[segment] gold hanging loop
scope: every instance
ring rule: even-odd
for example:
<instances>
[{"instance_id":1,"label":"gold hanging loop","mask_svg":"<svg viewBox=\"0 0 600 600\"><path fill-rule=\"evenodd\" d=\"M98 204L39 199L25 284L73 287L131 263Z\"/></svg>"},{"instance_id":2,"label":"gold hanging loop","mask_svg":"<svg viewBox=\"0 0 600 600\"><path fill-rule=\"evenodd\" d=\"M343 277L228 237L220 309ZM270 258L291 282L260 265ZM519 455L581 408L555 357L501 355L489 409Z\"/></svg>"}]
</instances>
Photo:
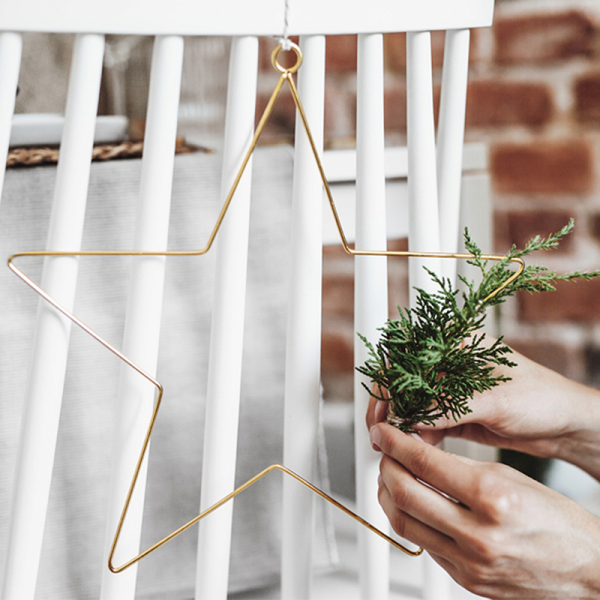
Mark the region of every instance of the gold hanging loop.
<instances>
[{"instance_id":1,"label":"gold hanging loop","mask_svg":"<svg viewBox=\"0 0 600 600\"><path fill-rule=\"evenodd\" d=\"M294 65L287 67L280 64L278 60L279 54L283 51L285 52L282 44L278 45L271 54L271 62L275 70L281 73L286 77L297 72L303 61L303 56L299 46L292 42L289 42L291 47L289 51L293 51L296 57L296 61Z\"/></svg>"},{"instance_id":2,"label":"gold hanging loop","mask_svg":"<svg viewBox=\"0 0 600 600\"><path fill-rule=\"evenodd\" d=\"M162 256L201 256L209 251L220 228L245 170L284 83L288 84L313 153L344 250L352 256L376 256L429 257L471 259L475 256L467 254L432 252L355 250L349 247L311 131L304 109L292 77L302 64L302 51L296 44L290 42L291 50L295 53L296 61L291 67L285 67L277 60L284 47L279 44L271 54L271 63L280 76L258 125L252 140L206 244L203 249L187 251L76 251L37 251L16 253L9 257L8 266L17 276L47 302L108 350L150 382L155 388L154 408L136 464L109 553L108 567L114 574L123 571L189 528L273 471L278 470L291 477L346 514L408 555L417 556L423 552L422 548L412 550L402 545L299 475L282 465L274 464L268 467L194 518L148 548L119 566L115 566L114 557L118 543L158 414L163 395L163 388L161 384L51 296L14 264L17 259L28 257L132 256L137 257ZM519 264L518 270L496 290L488 296L488 300L520 275L525 265L521 258L510 259ZM493 255L481 255L480 259L500 261L506 257Z\"/></svg>"}]
</instances>

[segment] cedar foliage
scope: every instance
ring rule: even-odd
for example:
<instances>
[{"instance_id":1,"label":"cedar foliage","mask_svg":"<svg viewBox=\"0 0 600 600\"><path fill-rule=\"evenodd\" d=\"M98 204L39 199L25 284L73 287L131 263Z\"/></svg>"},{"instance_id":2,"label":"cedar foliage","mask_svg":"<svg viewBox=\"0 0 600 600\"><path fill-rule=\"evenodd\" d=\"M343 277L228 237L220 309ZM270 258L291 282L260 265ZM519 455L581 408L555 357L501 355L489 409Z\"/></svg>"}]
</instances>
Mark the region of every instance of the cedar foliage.
<instances>
[{"instance_id":1,"label":"cedar foliage","mask_svg":"<svg viewBox=\"0 0 600 600\"><path fill-rule=\"evenodd\" d=\"M451 417L455 420L472 411L469 404L475 393L490 389L511 378L495 372L495 365L516 366L509 358L511 351L503 342L502 337L490 344L482 330L488 307L498 305L519 291L536 292L554 291L554 282L581 279L588 280L600 275L600 271L559 274L542 266L526 266L520 276L494 295L490 297L513 273L509 260L514 257L523 257L539 250L550 250L557 247L561 238L570 233L574 225L573 219L560 231L545 238L536 235L522 250L513 246L505 258L498 262L483 260L481 251L465 230L465 245L472 258L467 261L481 272L480 285L459 276L467 291L461 293L452 286L450 280L441 278L428 270L439 291L433 294L417 288L418 295L415 309L399 309L400 317L396 320L389 319L382 328L379 341L374 345L359 333L368 350L369 359L356 369L370 379L372 386L363 385L374 398L390 402L388 421L404 432L413 432L417 423L432 424L441 417Z\"/></svg>"}]
</instances>

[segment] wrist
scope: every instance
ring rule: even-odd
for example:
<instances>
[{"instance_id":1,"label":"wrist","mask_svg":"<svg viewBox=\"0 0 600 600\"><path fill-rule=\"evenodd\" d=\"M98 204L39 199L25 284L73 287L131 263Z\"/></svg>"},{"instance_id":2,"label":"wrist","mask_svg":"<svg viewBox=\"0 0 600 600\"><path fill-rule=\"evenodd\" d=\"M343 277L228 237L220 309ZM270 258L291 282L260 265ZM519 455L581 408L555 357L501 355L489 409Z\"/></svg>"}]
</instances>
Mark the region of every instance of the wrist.
<instances>
[{"instance_id":1,"label":"wrist","mask_svg":"<svg viewBox=\"0 0 600 600\"><path fill-rule=\"evenodd\" d=\"M573 382L573 393L565 396L564 401L570 406L572 418L568 430L557 443L556 450L553 457L563 460L581 468L595 478L600 481L600 391Z\"/></svg>"}]
</instances>

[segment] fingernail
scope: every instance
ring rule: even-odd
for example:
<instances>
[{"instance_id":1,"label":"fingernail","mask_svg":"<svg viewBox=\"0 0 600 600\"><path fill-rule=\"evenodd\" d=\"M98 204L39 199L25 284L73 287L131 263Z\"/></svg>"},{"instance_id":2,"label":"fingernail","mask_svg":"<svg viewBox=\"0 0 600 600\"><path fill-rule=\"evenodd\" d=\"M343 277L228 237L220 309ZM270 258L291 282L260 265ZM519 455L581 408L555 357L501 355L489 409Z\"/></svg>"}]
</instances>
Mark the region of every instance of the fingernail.
<instances>
[{"instance_id":1,"label":"fingernail","mask_svg":"<svg viewBox=\"0 0 600 600\"><path fill-rule=\"evenodd\" d=\"M375 426L370 429L370 437L373 449L376 451L380 452L381 450L379 445L381 437L381 434L378 427L376 426Z\"/></svg>"},{"instance_id":2,"label":"fingernail","mask_svg":"<svg viewBox=\"0 0 600 600\"><path fill-rule=\"evenodd\" d=\"M418 433L413 432L412 434L411 432L411 436L415 439L421 442L425 443L424 441Z\"/></svg>"},{"instance_id":3,"label":"fingernail","mask_svg":"<svg viewBox=\"0 0 600 600\"><path fill-rule=\"evenodd\" d=\"M383 481L382 476L380 473L378 476L378 483L379 487L381 485Z\"/></svg>"}]
</instances>

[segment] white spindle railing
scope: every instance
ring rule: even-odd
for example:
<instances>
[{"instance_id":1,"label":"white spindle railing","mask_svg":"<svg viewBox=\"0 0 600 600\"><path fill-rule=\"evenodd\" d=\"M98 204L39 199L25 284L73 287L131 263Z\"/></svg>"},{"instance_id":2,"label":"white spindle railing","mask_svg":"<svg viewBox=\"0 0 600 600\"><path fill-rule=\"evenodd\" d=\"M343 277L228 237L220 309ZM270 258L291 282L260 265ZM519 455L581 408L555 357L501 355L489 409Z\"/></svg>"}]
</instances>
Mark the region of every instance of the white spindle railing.
<instances>
[{"instance_id":1,"label":"white spindle railing","mask_svg":"<svg viewBox=\"0 0 600 600\"><path fill-rule=\"evenodd\" d=\"M297 117L293 192L290 276L286 349L285 407L284 416L284 465L310 481L315 481L320 389L321 298L322 260L322 212L323 186L311 148L299 117ZM282 568L282 597L292 600L310 599L312 575L312 550L314 519L314 494L286 476L283 489ZM317 149L322 152L323 144L325 61L325 36L301 37L301 46L304 56L303 64L298 75L298 89Z\"/></svg>"},{"instance_id":2,"label":"white spindle railing","mask_svg":"<svg viewBox=\"0 0 600 600\"><path fill-rule=\"evenodd\" d=\"M440 251L439 224L436 175L436 153L433 108L432 73L430 32L408 32L407 37L407 133L408 155L409 225L409 251ZM426 290L432 290L432 283L423 266L440 273L439 259L409 258L409 264L411 295L411 305L414 305L415 298L414 285Z\"/></svg>"},{"instance_id":3,"label":"white spindle railing","mask_svg":"<svg viewBox=\"0 0 600 600\"><path fill-rule=\"evenodd\" d=\"M40 300L37 317L36 334L23 415L10 520L10 528L3 596L4 600L28 600L34 597L47 509L60 413L70 333L70 321L58 313L44 301ZM77 36L74 47L63 135L47 244L47 249L54 251L68 250L77 251L81 245L103 57L104 37L100 35L87 34ZM45 260L42 287L69 310L73 305L77 278L78 260L73 257L52 257Z\"/></svg>"},{"instance_id":4,"label":"white spindle railing","mask_svg":"<svg viewBox=\"0 0 600 600\"><path fill-rule=\"evenodd\" d=\"M155 39L153 52L144 147L134 243L134 251L152 251L161 252L167 250L170 205L183 51L183 38L176 36L160 36ZM122 366L115 409L117 414L107 520L105 555L107 561L113 538L129 487L133 472L152 415L155 387L127 365ZM148 373L154 376L157 368L165 263L164 256L136 257L132 263L122 353ZM118 566L139 553L148 455L146 455L135 489L114 559ZM103 600L124 600L134 598L138 565L134 566L116 576L103 568L101 596Z\"/></svg>"},{"instance_id":5,"label":"white spindle railing","mask_svg":"<svg viewBox=\"0 0 600 600\"><path fill-rule=\"evenodd\" d=\"M464 131L470 34L470 30L453 30L446 33L439 118L437 136L437 176L440 228L440 249L445 252L458 252L459 236L460 201ZM441 273L454 283L456 278L457 264L456 260L444 260L441 264Z\"/></svg>"},{"instance_id":6,"label":"white spindle railing","mask_svg":"<svg viewBox=\"0 0 600 600\"><path fill-rule=\"evenodd\" d=\"M12 32L2 32L0 36L0 198L2 194L3 184L11 130L11 121L14 110L22 48L22 38L20 34Z\"/></svg>"},{"instance_id":7,"label":"white spindle railing","mask_svg":"<svg viewBox=\"0 0 600 600\"><path fill-rule=\"evenodd\" d=\"M232 206L225 219L216 240L216 274L210 346L201 497L201 511L209 507L234 490L241 381L244 314L249 227L250 195L252 164L250 160L236 191ZM222 192L223 202L231 187L253 136L254 128L257 68L258 60L258 40L254 37L234 38L231 50L223 161ZM198 600L226 600L227 591L233 503L229 502L199 524L196 594Z\"/></svg>"},{"instance_id":8,"label":"white spindle railing","mask_svg":"<svg viewBox=\"0 0 600 600\"><path fill-rule=\"evenodd\" d=\"M407 82L410 250L420 251L455 251L457 242L469 33L466 29L447 33L437 152L434 129L430 33L410 31L407 36ZM310 481L315 481L319 405L322 253L321 203L323 186L300 122L296 130L285 395L284 464ZM34 597L52 471L71 323L41 301L18 456L3 599L28 600ZM216 241L216 282L210 348L201 499L201 511L234 490L240 397L252 161L249 162ZM104 44L103 35L83 34L76 37L53 209L47 245L49 250L80 250ZM182 37L169 35L155 39L136 234L133 250L166 251L183 47ZM356 249L384 250L386 246L383 104L383 37L379 33L358 35ZM108 511L106 553L107 556L153 407L154 387L125 365L119 387L114 451L115 459ZM254 131L258 42L254 36L234 38L231 54L223 162L222 199L229 193ZM165 257L138 257L133 260L123 348L124 354L149 373L156 372ZM314 494L284 476L283 494L282 597L292 600L311 598ZM196 599L225 600L227 595L233 502L228 503L199 524ZM386 258L361 255L355 258L355 330L374 341L388 315ZM355 376L355 434L358 513L383 531L389 526L377 502L378 455L371 450L364 420L369 395ZM323 146L325 37L313 35L300 37L305 62L298 74L298 90L319 152ZM359 558L361 598L389 598L389 545L359 526ZM3 32L0 36L0 160L5 163L21 53L21 35ZM68 309L73 306L78 262L76 257L47 257L41 286ZM116 565L139 553L147 456L129 510L114 561ZM116 576L103 569L101 598L125 600L135 597L136 565ZM432 290L432 284L422 265L454 279L455 262L411 258L410 285ZM444 600L449 597L447 576L426 556L424 599ZM366 361L366 350L360 341L355 347L356 365ZM0 168L0 191L4 170Z\"/></svg>"},{"instance_id":9,"label":"white spindle railing","mask_svg":"<svg viewBox=\"0 0 600 600\"><path fill-rule=\"evenodd\" d=\"M358 36L357 91L357 165L356 188L356 250L386 250L386 240L385 177L384 166L383 65L383 38L379 33ZM360 385L366 379L356 372L354 391L355 413L356 489L357 512L384 532L390 527L377 501L378 478L380 457L372 450L364 421L370 394ZM355 330L374 342L379 334L378 330L385 322L388 315L387 284L387 261L385 257L357 256L355 260ZM389 596L389 544L359 525L358 540L361 598L365 600L375 598L383 600ZM355 364L362 365L367 358L367 349L359 340L355 345Z\"/></svg>"},{"instance_id":10,"label":"white spindle railing","mask_svg":"<svg viewBox=\"0 0 600 600\"><path fill-rule=\"evenodd\" d=\"M433 107L431 54L431 41L429 32L409 32L407 36L407 97L409 220L409 249L416 251L441 251L440 225L445 229L450 223L440 224L440 209L438 203L438 192ZM455 96L445 101L440 155L442 175L446 184L455 175L449 171L457 168L462 160L462 144L457 150L452 133L457 131L448 131L454 124L448 122L448 117L455 116L456 105L452 106ZM450 578L429 556L424 555L423 597L427 600L448 600L450 593ZM441 260L410 258L409 279L411 291L410 304L414 308L416 297L415 286L431 292L435 291L435 284L422 266L442 275ZM459 198L452 198L453 188L450 195L444 195L445 218L458 230ZM460 157L451 163L447 153L450 148L458 151Z\"/></svg>"}]
</instances>

